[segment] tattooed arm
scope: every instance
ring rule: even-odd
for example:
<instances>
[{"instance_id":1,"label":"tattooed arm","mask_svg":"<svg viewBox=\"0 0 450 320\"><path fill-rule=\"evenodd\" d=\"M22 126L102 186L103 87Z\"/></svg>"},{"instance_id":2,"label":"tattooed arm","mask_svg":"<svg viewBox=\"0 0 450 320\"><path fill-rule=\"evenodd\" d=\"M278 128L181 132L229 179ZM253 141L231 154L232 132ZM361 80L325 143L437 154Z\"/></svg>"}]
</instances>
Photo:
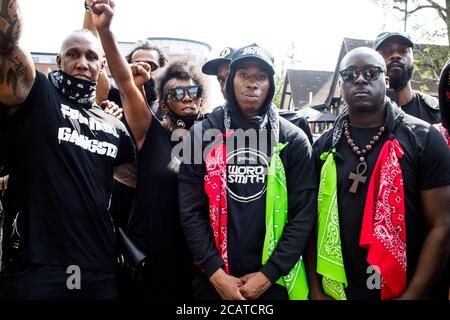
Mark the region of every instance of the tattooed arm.
<instances>
[{"instance_id":1,"label":"tattooed arm","mask_svg":"<svg viewBox=\"0 0 450 320\"><path fill-rule=\"evenodd\" d=\"M34 64L29 54L25 52L17 45L21 34L22 22L18 2L17 0L0 0L0 101L8 107L8 113L11 114L17 110L17 106L21 104L27 97L32 87L36 75Z\"/></svg>"}]
</instances>

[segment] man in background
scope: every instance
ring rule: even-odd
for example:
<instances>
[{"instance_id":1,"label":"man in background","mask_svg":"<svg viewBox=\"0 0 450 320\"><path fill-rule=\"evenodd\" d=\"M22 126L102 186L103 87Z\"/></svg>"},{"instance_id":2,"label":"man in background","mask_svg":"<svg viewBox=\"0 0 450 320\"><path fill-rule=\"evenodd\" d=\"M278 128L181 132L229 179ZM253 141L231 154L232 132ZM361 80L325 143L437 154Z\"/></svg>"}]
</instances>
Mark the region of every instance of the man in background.
<instances>
[{"instance_id":1,"label":"man in background","mask_svg":"<svg viewBox=\"0 0 450 320\"><path fill-rule=\"evenodd\" d=\"M414 45L410 38L407 34L394 32L383 32L377 36L374 42L373 48L381 54L385 61L387 68L387 74L389 77L389 88L391 89L388 95L407 113L431 124L440 123L439 106L438 99L416 90L412 90L411 81L415 67L413 56L413 51Z\"/></svg>"}]
</instances>

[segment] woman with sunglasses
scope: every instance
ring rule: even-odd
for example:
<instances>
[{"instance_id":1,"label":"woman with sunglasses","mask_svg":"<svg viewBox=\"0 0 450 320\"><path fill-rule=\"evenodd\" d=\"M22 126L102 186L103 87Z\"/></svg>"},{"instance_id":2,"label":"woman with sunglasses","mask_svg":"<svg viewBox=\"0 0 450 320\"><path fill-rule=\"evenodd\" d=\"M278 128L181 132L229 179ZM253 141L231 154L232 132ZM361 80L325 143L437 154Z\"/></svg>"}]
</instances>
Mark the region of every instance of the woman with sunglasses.
<instances>
[{"instance_id":1,"label":"woman with sunglasses","mask_svg":"<svg viewBox=\"0 0 450 320\"><path fill-rule=\"evenodd\" d=\"M159 91L160 101L163 117L163 125L167 128L171 130L179 128L188 129L197 121L202 117L201 114L203 87L199 78L193 79L188 77L195 74L194 68L198 68L194 65L185 63L180 61L180 63L174 63L161 80L159 86ZM176 78L170 78L172 74L178 74Z\"/></svg>"},{"instance_id":2,"label":"woman with sunglasses","mask_svg":"<svg viewBox=\"0 0 450 320\"><path fill-rule=\"evenodd\" d=\"M130 267L134 278L144 275L143 281L131 281L126 275L118 296L125 298L152 299L164 300L171 299L187 300L191 298L191 271L193 264L179 222L178 189L177 173L171 170L171 154L173 146L171 139L171 131L174 127L160 122L147 105L153 101L153 97L146 93L146 85L155 74L155 65L162 66L164 61L156 60L156 55L148 56L158 51L143 44L143 46L131 53L127 62L132 61L131 71L135 84L147 99L147 104L135 103L127 103L124 110L128 126L134 138L137 150L137 177L135 168L120 168L114 173L125 184L136 187L135 200L128 227L124 229L130 238L120 242L126 266ZM182 117L192 115L191 108L199 112L202 101L200 90L195 94L193 89L188 89L189 93L181 99L182 109L173 104L168 96L168 90L183 86L196 85L203 86L201 74L190 62L173 62L168 68L164 68L164 73L160 79L164 90L160 97L156 93L154 98L162 101L167 97L167 104ZM129 77L125 77L127 69L125 61L119 53L118 47L109 28L114 13L111 0L97 0L100 4L96 6L96 10L103 10L101 23L105 26L99 33L111 69L117 73L116 81L118 85L123 84ZM139 258L138 264L133 260L137 251L146 255L145 259ZM124 244L128 240L132 241L138 250L131 249ZM120 98L127 102L131 99L121 91ZM180 81L170 81L176 78Z\"/></svg>"},{"instance_id":3,"label":"woman with sunglasses","mask_svg":"<svg viewBox=\"0 0 450 320\"><path fill-rule=\"evenodd\" d=\"M138 298L156 299L160 300L177 299L192 300L191 288L193 275L193 260L185 240L179 217L177 166L178 161L171 157L172 149L179 141L171 141L172 133L179 128L188 129L198 120L202 117L202 105L204 94L204 81L201 73L197 66L186 60L176 60L169 64L163 71L157 81L158 93L164 120L160 122L148 109L142 110L132 109L124 111L136 140L138 151L136 196L134 205L126 232L130 239L146 254L148 258L143 269L144 280L134 284L138 287L132 289ZM175 132L186 132L186 130L178 130Z\"/></svg>"}]
</instances>

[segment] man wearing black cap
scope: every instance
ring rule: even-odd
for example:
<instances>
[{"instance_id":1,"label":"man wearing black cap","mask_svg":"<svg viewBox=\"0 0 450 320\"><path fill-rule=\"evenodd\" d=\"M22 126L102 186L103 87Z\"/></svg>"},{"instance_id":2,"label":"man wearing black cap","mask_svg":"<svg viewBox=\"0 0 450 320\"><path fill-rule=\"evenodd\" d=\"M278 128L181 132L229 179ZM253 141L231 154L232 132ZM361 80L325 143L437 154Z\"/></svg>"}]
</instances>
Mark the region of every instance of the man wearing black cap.
<instances>
[{"instance_id":1,"label":"man wearing black cap","mask_svg":"<svg viewBox=\"0 0 450 320\"><path fill-rule=\"evenodd\" d=\"M232 56L235 50L234 48L229 47L225 47L221 52L219 58L213 59L204 64L202 68L202 73L209 75L216 76L218 82L219 82L222 94L226 101L226 82L228 77L229 71L229 65L231 61Z\"/></svg>"},{"instance_id":2,"label":"man wearing black cap","mask_svg":"<svg viewBox=\"0 0 450 320\"><path fill-rule=\"evenodd\" d=\"M229 67L235 48L227 47L222 50L220 54L220 58L213 59L204 64L202 68L202 72L208 75L216 76L221 88L221 91L225 100L227 100L226 95L226 83L229 73ZM279 115L292 123L304 131L307 136L310 143L313 144L313 139L311 131L307 120L296 112L280 109L278 109Z\"/></svg>"},{"instance_id":3,"label":"man wearing black cap","mask_svg":"<svg viewBox=\"0 0 450 320\"><path fill-rule=\"evenodd\" d=\"M431 124L440 123L439 110L439 106L438 99L412 89L411 84L411 79L413 75L414 69L413 51L414 45L410 38L407 34L395 32L383 32L377 36L372 47L379 52L383 57L387 66L390 87L394 92L396 97L391 97L399 104L406 113L421 119Z\"/></svg>"},{"instance_id":4,"label":"man wearing black cap","mask_svg":"<svg viewBox=\"0 0 450 320\"><path fill-rule=\"evenodd\" d=\"M203 121L190 130L190 150L199 150L193 154L191 159L184 159L179 172L179 193L181 222L198 270L193 286L195 299L305 299L308 291L301 255L313 226L315 209L312 204L315 194L311 148L305 134L294 125L280 117L272 101L275 92L273 58L265 49L253 44L235 51L230 66L230 73L226 84L227 102L223 108L217 108Z\"/></svg>"}]
</instances>

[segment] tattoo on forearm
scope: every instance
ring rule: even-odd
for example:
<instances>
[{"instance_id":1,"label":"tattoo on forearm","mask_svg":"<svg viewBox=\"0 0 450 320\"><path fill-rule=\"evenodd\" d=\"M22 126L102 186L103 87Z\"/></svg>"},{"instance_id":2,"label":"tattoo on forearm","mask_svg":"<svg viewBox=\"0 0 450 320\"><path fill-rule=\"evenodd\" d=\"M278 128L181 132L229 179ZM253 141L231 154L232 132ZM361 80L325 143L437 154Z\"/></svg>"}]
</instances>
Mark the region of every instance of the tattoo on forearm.
<instances>
[{"instance_id":1,"label":"tattoo on forearm","mask_svg":"<svg viewBox=\"0 0 450 320\"><path fill-rule=\"evenodd\" d=\"M0 8L0 52L10 52L17 44L21 29L21 22L19 18L17 9L17 4L16 0L0 0L1 5Z\"/></svg>"},{"instance_id":2,"label":"tattoo on forearm","mask_svg":"<svg viewBox=\"0 0 450 320\"><path fill-rule=\"evenodd\" d=\"M13 92L16 94L18 80L20 81L21 86L26 86L29 82L28 72L27 69L23 63L16 57L13 61L13 65L10 69L7 75L11 75L11 80L14 81L14 85L13 85L7 81L8 86L12 87L13 88Z\"/></svg>"},{"instance_id":3,"label":"tattoo on forearm","mask_svg":"<svg viewBox=\"0 0 450 320\"><path fill-rule=\"evenodd\" d=\"M14 95L18 94L19 85L23 88L28 86L31 82L30 75L24 63L25 57L19 57L24 53L18 52L12 59L6 58L2 62L0 58L0 85L4 84L6 79L6 85L12 89Z\"/></svg>"}]
</instances>

